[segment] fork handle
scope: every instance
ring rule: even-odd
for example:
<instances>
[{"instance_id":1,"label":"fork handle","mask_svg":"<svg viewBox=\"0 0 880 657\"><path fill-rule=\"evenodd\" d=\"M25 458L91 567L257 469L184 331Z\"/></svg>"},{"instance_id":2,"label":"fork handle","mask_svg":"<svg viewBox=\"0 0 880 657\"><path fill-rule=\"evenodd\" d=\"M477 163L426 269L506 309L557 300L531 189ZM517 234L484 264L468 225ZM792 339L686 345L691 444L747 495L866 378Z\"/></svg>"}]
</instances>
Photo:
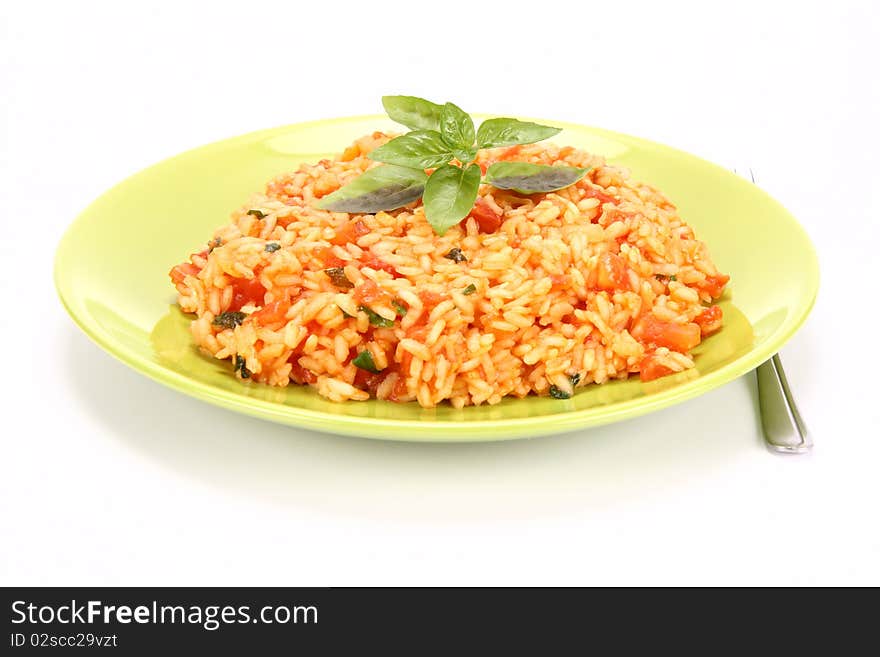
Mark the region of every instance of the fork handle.
<instances>
[{"instance_id":1,"label":"fork handle","mask_svg":"<svg viewBox=\"0 0 880 657\"><path fill-rule=\"evenodd\" d=\"M807 453L813 448L813 442L807 431L793 398L779 357L776 353L772 358L758 367L756 371L761 421L766 443L771 451L788 454L800 454Z\"/></svg>"}]
</instances>

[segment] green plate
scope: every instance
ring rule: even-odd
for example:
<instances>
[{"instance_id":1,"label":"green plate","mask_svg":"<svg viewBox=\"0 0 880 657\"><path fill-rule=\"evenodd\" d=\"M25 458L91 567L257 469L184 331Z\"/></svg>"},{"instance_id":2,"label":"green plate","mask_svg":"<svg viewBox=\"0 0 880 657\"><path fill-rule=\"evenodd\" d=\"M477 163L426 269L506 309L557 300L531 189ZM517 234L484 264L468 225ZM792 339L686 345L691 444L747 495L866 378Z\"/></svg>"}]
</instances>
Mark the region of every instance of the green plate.
<instances>
[{"instance_id":1,"label":"green plate","mask_svg":"<svg viewBox=\"0 0 880 657\"><path fill-rule=\"evenodd\" d=\"M723 302L725 327L695 349L696 369L645 384L636 379L582 388L569 401L546 398L507 399L498 405L455 409L447 405L432 409L383 401L333 403L306 387L276 388L234 379L228 363L201 356L189 341L188 318L177 309L167 271L194 250L267 180L306 161L315 161L341 151L352 140L371 131L400 129L381 116L326 120L256 132L189 151L136 174L101 196L71 225L58 248L55 265L55 283L66 309L84 332L109 353L153 379L198 398L246 414L313 430L368 437L418 441L500 440L564 432L634 417L699 395L741 376L769 358L801 326L812 306L818 289L818 263L810 240L791 214L763 191L726 170L684 152L645 140L594 128L550 122L565 129L554 141L588 149L632 170L634 178L655 184L670 197L701 239L705 240L718 267L732 278Z\"/></svg>"}]
</instances>

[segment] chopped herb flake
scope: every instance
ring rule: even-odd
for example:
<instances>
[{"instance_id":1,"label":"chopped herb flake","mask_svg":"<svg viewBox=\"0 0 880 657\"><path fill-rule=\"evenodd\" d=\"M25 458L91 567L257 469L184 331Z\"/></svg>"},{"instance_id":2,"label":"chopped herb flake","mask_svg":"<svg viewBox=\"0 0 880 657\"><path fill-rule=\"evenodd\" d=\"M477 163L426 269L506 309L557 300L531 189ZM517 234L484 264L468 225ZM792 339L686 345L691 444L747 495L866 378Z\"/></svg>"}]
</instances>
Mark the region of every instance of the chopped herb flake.
<instances>
[{"instance_id":1,"label":"chopped herb flake","mask_svg":"<svg viewBox=\"0 0 880 657\"><path fill-rule=\"evenodd\" d=\"M363 350L353 359L352 363L360 369L376 374L382 371L377 368L373 358L371 352L367 350Z\"/></svg>"},{"instance_id":2,"label":"chopped herb flake","mask_svg":"<svg viewBox=\"0 0 880 657\"><path fill-rule=\"evenodd\" d=\"M550 396L555 399L559 399L562 400L571 398L572 394L561 389L554 385L551 385L549 391Z\"/></svg>"},{"instance_id":3,"label":"chopped herb flake","mask_svg":"<svg viewBox=\"0 0 880 657\"><path fill-rule=\"evenodd\" d=\"M242 379L246 379L251 377L251 371L246 367L245 360L242 356L237 354L235 357L234 371L240 375Z\"/></svg>"},{"instance_id":4,"label":"chopped herb flake","mask_svg":"<svg viewBox=\"0 0 880 657\"><path fill-rule=\"evenodd\" d=\"M278 243L273 242L271 243L267 243L265 246L265 251L269 253L272 253L281 249L281 245Z\"/></svg>"},{"instance_id":5,"label":"chopped herb flake","mask_svg":"<svg viewBox=\"0 0 880 657\"><path fill-rule=\"evenodd\" d=\"M665 280L668 281L676 281L677 279L676 275L669 275L669 276L661 274L658 274L654 277L661 282Z\"/></svg>"},{"instance_id":6,"label":"chopped herb flake","mask_svg":"<svg viewBox=\"0 0 880 657\"><path fill-rule=\"evenodd\" d=\"M473 284L469 284L469 285L465 287L462 293L466 296L472 294L477 291L476 290L476 286Z\"/></svg>"},{"instance_id":7,"label":"chopped herb flake","mask_svg":"<svg viewBox=\"0 0 880 657\"><path fill-rule=\"evenodd\" d=\"M238 325L242 324L242 323L246 317L245 313L238 311L233 312L224 312L216 316L211 324L227 329L231 329Z\"/></svg>"},{"instance_id":8,"label":"chopped herb flake","mask_svg":"<svg viewBox=\"0 0 880 657\"><path fill-rule=\"evenodd\" d=\"M366 313L368 315L370 324L374 326L386 328L390 328L394 326L394 321L384 318L367 307L362 305L363 306L359 306L359 310Z\"/></svg>"},{"instance_id":9,"label":"chopped herb flake","mask_svg":"<svg viewBox=\"0 0 880 657\"><path fill-rule=\"evenodd\" d=\"M578 385L577 384L581 381L581 377L580 373L576 373L569 375L569 379L573 387Z\"/></svg>"},{"instance_id":10,"label":"chopped herb flake","mask_svg":"<svg viewBox=\"0 0 880 657\"><path fill-rule=\"evenodd\" d=\"M354 287L353 283L348 279L342 267L336 267L334 268L329 268L324 270L325 273L337 287L342 288L349 289Z\"/></svg>"},{"instance_id":11,"label":"chopped herb flake","mask_svg":"<svg viewBox=\"0 0 880 657\"><path fill-rule=\"evenodd\" d=\"M257 209L251 209L245 214L249 215L253 215L259 219L262 219L267 215L261 211Z\"/></svg>"},{"instance_id":12,"label":"chopped herb flake","mask_svg":"<svg viewBox=\"0 0 880 657\"><path fill-rule=\"evenodd\" d=\"M208 252L210 253L216 248L222 245L223 243L221 238L217 237L215 238L209 242L209 247Z\"/></svg>"},{"instance_id":13,"label":"chopped herb flake","mask_svg":"<svg viewBox=\"0 0 880 657\"><path fill-rule=\"evenodd\" d=\"M408 308L401 303L397 301L393 301L392 306L401 317L405 316L408 310Z\"/></svg>"},{"instance_id":14,"label":"chopped herb flake","mask_svg":"<svg viewBox=\"0 0 880 657\"><path fill-rule=\"evenodd\" d=\"M462 252L460 248L452 248L443 258L449 259L457 263L467 262L467 258Z\"/></svg>"}]
</instances>

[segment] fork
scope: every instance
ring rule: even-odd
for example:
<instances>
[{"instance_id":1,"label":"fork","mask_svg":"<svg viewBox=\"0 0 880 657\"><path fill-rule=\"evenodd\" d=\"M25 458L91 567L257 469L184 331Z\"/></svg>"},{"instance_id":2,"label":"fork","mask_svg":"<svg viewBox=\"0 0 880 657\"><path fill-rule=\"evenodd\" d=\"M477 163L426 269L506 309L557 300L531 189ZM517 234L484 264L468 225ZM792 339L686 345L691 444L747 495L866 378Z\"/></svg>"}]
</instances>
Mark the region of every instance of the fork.
<instances>
[{"instance_id":1,"label":"fork","mask_svg":"<svg viewBox=\"0 0 880 657\"><path fill-rule=\"evenodd\" d=\"M787 381L780 357L778 353L756 368L756 372L759 406L762 426L765 443L770 451L782 454L805 454L811 451L813 443L799 412ZM753 170L749 167L748 176L753 184L758 184ZM733 173L739 173L734 168Z\"/></svg>"}]
</instances>

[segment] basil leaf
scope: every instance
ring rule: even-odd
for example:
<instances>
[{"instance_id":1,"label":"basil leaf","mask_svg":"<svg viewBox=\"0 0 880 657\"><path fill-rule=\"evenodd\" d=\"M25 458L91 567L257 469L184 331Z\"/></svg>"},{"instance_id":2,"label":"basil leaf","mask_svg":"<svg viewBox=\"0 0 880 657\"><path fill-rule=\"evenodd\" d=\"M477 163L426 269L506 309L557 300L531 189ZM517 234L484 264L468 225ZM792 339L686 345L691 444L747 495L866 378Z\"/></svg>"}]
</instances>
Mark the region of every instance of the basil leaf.
<instances>
[{"instance_id":1,"label":"basil leaf","mask_svg":"<svg viewBox=\"0 0 880 657\"><path fill-rule=\"evenodd\" d=\"M456 247L452 249L446 254L442 257L449 259L456 263L467 262L468 260L466 256L463 253L460 248Z\"/></svg>"},{"instance_id":2,"label":"basil leaf","mask_svg":"<svg viewBox=\"0 0 880 657\"><path fill-rule=\"evenodd\" d=\"M234 372L238 373L242 379L250 378L252 374L250 370L246 366L246 362L244 358L240 355L236 353L234 364Z\"/></svg>"},{"instance_id":3,"label":"basil leaf","mask_svg":"<svg viewBox=\"0 0 880 657\"><path fill-rule=\"evenodd\" d=\"M383 165L366 171L347 185L321 199L316 207L336 212L365 213L373 213L383 210L391 210L401 207L418 199L423 194L427 177L424 171L392 165Z\"/></svg>"},{"instance_id":4,"label":"basil leaf","mask_svg":"<svg viewBox=\"0 0 880 657\"><path fill-rule=\"evenodd\" d=\"M216 316L212 322L213 325L221 327L225 329L234 329L236 326L241 325L246 317L245 313L238 311L226 311L228 312L223 312Z\"/></svg>"},{"instance_id":5,"label":"basil leaf","mask_svg":"<svg viewBox=\"0 0 880 657\"><path fill-rule=\"evenodd\" d=\"M335 267L322 270L330 278L333 284L337 287L345 289L350 289L354 287L354 285L346 275L343 267Z\"/></svg>"},{"instance_id":6,"label":"basil leaf","mask_svg":"<svg viewBox=\"0 0 880 657\"><path fill-rule=\"evenodd\" d=\"M467 151L473 148L475 137L475 130L473 121L469 115L452 103L446 103L443 107L440 119L440 132L445 142L456 149Z\"/></svg>"},{"instance_id":7,"label":"basil leaf","mask_svg":"<svg viewBox=\"0 0 880 657\"><path fill-rule=\"evenodd\" d=\"M484 121L479 128L476 139L479 148L488 148L536 143L559 133L561 129L529 122L525 122L510 118L495 118Z\"/></svg>"},{"instance_id":8,"label":"basil leaf","mask_svg":"<svg viewBox=\"0 0 880 657\"><path fill-rule=\"evenodd\" d=\"M371 353L365 349L358 354L352 361L355 366L371 373L376 374L380 372L376 365Z\"/></svg>"},{"instance_id":9,"label":"basil leaf","mask_svg":"<svg viewBox=\"0 0 880 657\"><path fill-rule=\"evenodd\" d=\"M424 198L425 213L427 220L437 234L442 236L451 227L463 219L474 206L481 179L480 167L473 163L465 169L446 164L439 168L429 177L425 187Z\"/></svg>"},{"instance_id":10,"label":"basil leaf","mask_svg":"<svg viewBox=\"0 0 880 657\"><path fill-rule=\"evenodd\" d=\"M499 189L510 190L524 194L529 194L554 191L570 186L582 178L589 169L563 166L554 166L540 165L522 162L498 162L489 167L486 174L486 182Z\"/></svg>"},{"instance_id":11,"label":"basil leaf","mask_svg":"<svg viewBox=\"0 0 880 657\"><path fill-rule=\"evenodd\" d=\"M395 138L375 149L368 156L371 160L417 169L435 168L450 161L454 156L452 151L442 138L439 132L431 130L417 130Z\"/></svg>"},{"instance_id":12,"label":"basil leaf","mask_svg":"<svg viewBox=\"0 0 880 657\"><path fill-rule=\"evenodd\" d=\"M442 110L442 106L417 97L397 95L398 96L382 96L382 104L387 114L392 120L414 130L440 130L440 117Z\"/></svg>"},{"instance_id":13,"label":"basil leaf","mask_svg":"<svg viewBox=\"0 0 880 657\"><path fill-rule=\"evenodd\" d=\"M394 321L385 318L366 306L362 305L357 308L368 316L370 324L374 326L386 328L390 328L394 326Z\"/></svg>"},{"instance_id":14,"label":"basil leaf","mask_svg":"<svg viewBox=\"0 0 880 657\"><path fill-rule=\"evenodd\" d=\"M456 149L452 152L458 160L464 165L474 161L477 153L476 149L470 148L472 149Z\"/></svg>"},{"instance_id":15,"label":"basil leaf","mask_svg":"<svg viewBox=\"0 0 880 657\"><path fill-rule=\"evenodd\" d=\"M554 385L551 385L549 389L549 393L551 397L555 399L562 400L568 399L572 397L573 394Z\"/></svg>"}]
</instances>

